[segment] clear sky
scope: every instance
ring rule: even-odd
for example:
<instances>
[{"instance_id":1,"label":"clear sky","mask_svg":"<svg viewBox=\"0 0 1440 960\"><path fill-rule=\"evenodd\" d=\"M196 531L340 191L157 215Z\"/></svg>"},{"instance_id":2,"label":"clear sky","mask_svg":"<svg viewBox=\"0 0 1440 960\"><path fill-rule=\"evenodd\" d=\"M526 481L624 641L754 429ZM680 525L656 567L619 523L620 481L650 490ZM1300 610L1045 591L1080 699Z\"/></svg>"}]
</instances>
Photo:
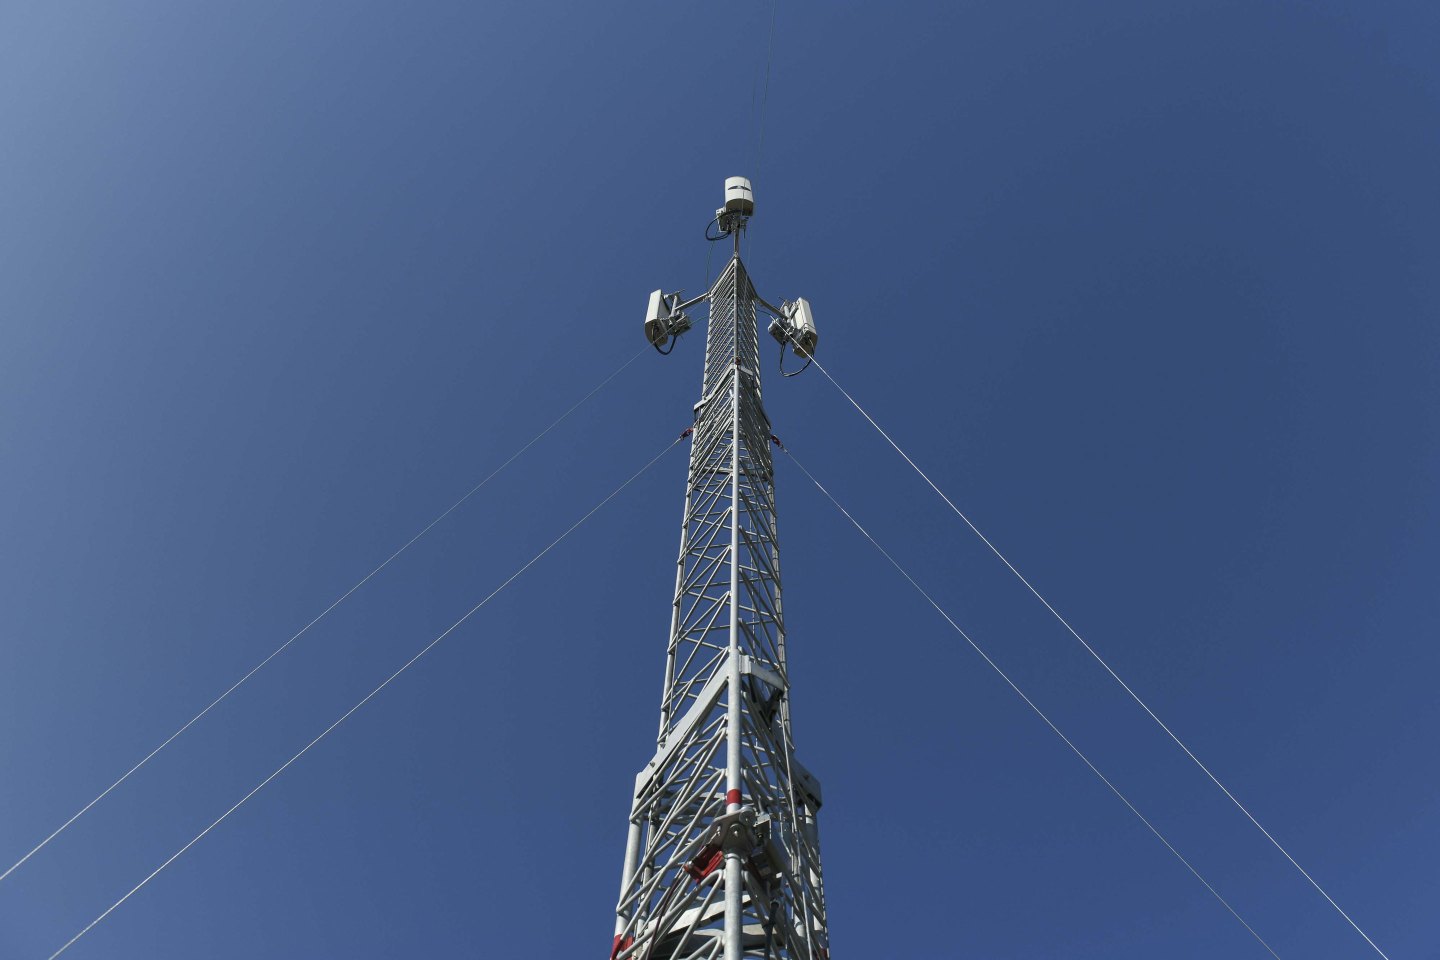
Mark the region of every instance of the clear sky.
<instances>
[{"instance_id":1,"label":"clear sky","mask_svg":"<svg viewBox=\"0 0 1440 960\"><path fill-rule=\"evenodd\" d=\"M764 82L770 3L149 3L8 2L0 7L0 853L6 867L639 349L647 291L705 288L704 228L728 175L752 176L758 208L746 254L762 296L811 299L827 365L1395 960L1440 957L1440 649L1440 316L1440 8L1428 2L779 3L767 97ZM74 947L79 958L600 957L608 949L630 785L652 752L686 463L679 448ZM822 839L836 958L1264 958L1264 952L782 458L777 475L798 754L825 784ZM697 330L663 361L651 352L50 846L0 884L0 957L45 958L688 426L704 340ZM765 385L776 432L1175 843L1286 960L1375 955L816 373Z\"/></svg>"}]
</instances>

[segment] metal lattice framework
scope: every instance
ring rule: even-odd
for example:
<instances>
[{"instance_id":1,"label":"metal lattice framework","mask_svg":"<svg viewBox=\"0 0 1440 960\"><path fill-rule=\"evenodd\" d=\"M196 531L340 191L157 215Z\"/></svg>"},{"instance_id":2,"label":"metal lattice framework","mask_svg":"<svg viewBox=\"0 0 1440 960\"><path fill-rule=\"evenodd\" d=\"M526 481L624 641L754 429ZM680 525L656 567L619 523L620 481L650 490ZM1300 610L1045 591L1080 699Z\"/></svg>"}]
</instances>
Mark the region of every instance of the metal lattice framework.
<instances>
[{"instance_id":1,"label":"metal lattice framework","mask_svg":"<svg viewBox=\"0 0 1440 960\"><path fill-rule=\"evenodd\" d=\"M816 820L821 786L794 758L781 596L770 423L762 407L756 305L759 300L738 251L738 232L735 254L706 297L710 305L702 396L696 411L656 754L636 777L611 960L696 960L700 958L814 960L829 958Z\"/></svg>"}]
</instances>

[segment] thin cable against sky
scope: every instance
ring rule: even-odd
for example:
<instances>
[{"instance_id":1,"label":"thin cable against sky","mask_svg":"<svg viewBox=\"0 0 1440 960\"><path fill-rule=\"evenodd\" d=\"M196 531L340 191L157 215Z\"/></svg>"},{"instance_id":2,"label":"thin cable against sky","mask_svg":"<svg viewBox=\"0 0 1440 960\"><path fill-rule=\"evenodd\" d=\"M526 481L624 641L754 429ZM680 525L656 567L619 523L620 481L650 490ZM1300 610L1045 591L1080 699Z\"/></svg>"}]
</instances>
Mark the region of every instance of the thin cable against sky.
<instances>
[{"instance_id":1,"label":"thin cable against sky","mask_svg":"<svg viewBox=\"0 0 1440 960\"><path fill-rule=\"evenodd\" d=\"M4 880L173 742L348 598L470 498L596 394L649 349L648 345L619 367L450 506L346 591L337 599L245 674L45 838L0 874L0 881Z\"/></svg>"},{"instance_id":2,"label":"thin cable against sky","mask_svg":"<svg viewBox=\"0 0 1440 960\"><path fill-rule=\"evenodd\" d=\"M683 434L671 442L654 457L599 502L450 626L432 640L322 732L260 782L232 806L164 861L153 871L105 910L50 956L49 960L57 958L232 814L425 655L584 523L647 471L685 438Z\"/></svg>"},{"instance_id":3,"label":"thin cable against sky","mask_svg":"<svg viewBox=\"0 0 1440 960\"><path fill-rule=\"evenodd\" d=\"M814 363L831 383L1010 571L1045 607L1105 670L1270 842L1329 903L1350 926L1385 960L1390 959L1370 937L1339 905L1190 749L1156 714L1093 648L951 500L851 395L840 385L817 359Z\"/></svg>"},{"instance_id":4,"label":"thin cable against sky","mask_svg":"<svg viewBox=\"0 0 1440 960\"><path fill-rule=\"evenodd\" d=\"M768 91L770 83L771 68L773 60L773 46L775 27L775 22L779 0L772 0L764 78L764 83L759 113L755 168L755 179L759 181L763 156L765 132L766 109L768 102Z\"/></svg>"},{"instance_id":5,"label":"thin cable against sky","mask_svg":"<svg viewBox=\"0 0 1440 960\"><path fill-rule=\"evenodd\" d=\"M1229 903L1133 804L1056 725L959 625L883 546L859 523L789 450L782 447L791 460L820 491L895 568L1031 709L1046 724L1185 867L1276 960L1281 959L1269 945Z\"/></svg>"}]
</instances>

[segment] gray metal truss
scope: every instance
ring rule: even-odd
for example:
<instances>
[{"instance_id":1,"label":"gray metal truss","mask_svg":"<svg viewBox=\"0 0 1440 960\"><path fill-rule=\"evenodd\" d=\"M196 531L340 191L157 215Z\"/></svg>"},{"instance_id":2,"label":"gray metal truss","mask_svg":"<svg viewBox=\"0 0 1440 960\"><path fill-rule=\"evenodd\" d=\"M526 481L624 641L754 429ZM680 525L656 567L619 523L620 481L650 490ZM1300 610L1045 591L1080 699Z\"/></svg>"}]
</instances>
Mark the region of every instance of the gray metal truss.
<instances>
[{"instance_id":1,"label":"gray metal truss","mask_svg":"<svg viewBox=\"0 0 1440 960\"><path fill-rule=\"evenodd\" d=\"M737 251L706 297L710 304L702 396L696 410L656 753L636 777L611 960L743 960L827 960L829 949L816 822L821 786L794 758L777 539L770 424L762 406L755 290Z\"/></svg>"}]
</instances>

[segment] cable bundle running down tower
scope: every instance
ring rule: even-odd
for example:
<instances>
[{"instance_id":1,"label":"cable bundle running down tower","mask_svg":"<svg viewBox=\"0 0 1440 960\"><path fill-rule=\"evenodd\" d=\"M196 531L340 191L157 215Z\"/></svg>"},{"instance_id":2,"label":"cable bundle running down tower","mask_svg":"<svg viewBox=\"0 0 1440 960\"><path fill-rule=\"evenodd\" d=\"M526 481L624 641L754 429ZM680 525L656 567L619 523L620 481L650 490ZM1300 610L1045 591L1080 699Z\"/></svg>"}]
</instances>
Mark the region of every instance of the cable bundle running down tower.
<instances>
[{"instance_id":1,"label":"cable bundle running down tower","mask_svg":"<svg viewBox=\"0 0 1440 960\"><path fill-rule=\"evenodd\" d=\"M656 290L650 297L645 334L658 351L691 326L684 310L707 299L710 304L702 395L697 403L656 752L636 777L610 960L827 960L829 954L816 820L821 786L794 757L779 569L771 443L776 442L760 396L757 304L776 316L769 332L807 359L817 340L808 305L800 300L776 310L758 296L740 256L739 237L754 209L750 181L733 177L726 181L726 202L711 223L734 240L734 255L710 291L688 302Z\"/></svg>"}]
</instances>

